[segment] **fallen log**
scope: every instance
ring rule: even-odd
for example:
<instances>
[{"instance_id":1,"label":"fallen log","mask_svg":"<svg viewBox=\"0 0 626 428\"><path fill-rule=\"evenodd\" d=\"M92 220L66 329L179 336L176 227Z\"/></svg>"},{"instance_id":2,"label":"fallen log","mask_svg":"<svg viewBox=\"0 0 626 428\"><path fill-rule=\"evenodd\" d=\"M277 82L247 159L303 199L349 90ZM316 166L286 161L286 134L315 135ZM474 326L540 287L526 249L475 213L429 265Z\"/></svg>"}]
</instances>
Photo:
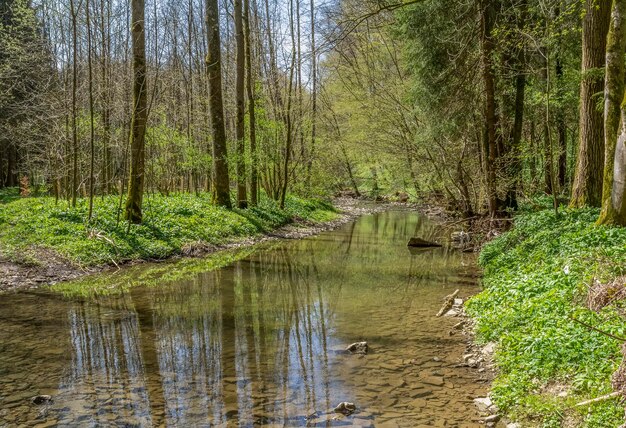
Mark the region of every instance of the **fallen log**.
<instances>
[{"instance_id":1,"label":"fallen log","mask_svg":"<svg viewBox=\"0 0 626 428\"><path fill-rule=\"evenodd\" d=\"M439 311L436 316L440 317L449 311L454 305L455 299L458 294L460 290L458 288L455 292L445 297L443 305Z\"/></svg>"},{"instance_id":2,"label":"fallen log","mask_svg":"<svg viewBox=\"0 0 626 428\"><path fill-rule=\"evenodd\" d=\"M416 237L412 237L409 241L407 245L410 247L417 248L437 248L442 247L442 245L434 242L427 241L423 239Z\"/></svg>"},{"instance_id":3,"label":"fallen log","mask_svg":"<svg viewBox=\"0 0 626 428\"><path fill-rule=\"evenodd\" d=\"M619 392L614 392L610 394L609 394L599 397L581 402L575 405L575 407L581 407L612 399L620 396L622 394Z\"/></svg>"}]
</instances>

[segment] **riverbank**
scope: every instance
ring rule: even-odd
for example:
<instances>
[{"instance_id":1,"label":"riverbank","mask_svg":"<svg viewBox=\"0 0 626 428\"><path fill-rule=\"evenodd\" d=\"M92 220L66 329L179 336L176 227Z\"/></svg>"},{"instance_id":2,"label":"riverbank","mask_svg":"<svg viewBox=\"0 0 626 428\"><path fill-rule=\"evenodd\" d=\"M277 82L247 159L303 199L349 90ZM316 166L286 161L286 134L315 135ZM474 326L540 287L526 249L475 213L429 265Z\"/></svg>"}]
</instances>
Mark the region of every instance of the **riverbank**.
<instances>
[{"instance_id":1,"label":"riverbank","mask_svg":"<svg viewBox=\"0 0 626 428\"><path fill-rule=\"evenodd\" d=\"M622 338L626 336L626 323L624 319L624 277L626 266L626 229L599 227L594 224L599 212L594 209L563 210L558 217L550 210L523 212L516 216L513 229L484 246L479 261L484 271L484 291L469 301L466 309L476 322L477 339L481 344L495 343L495 363L497 374L492 390L492 398L504 415L527 426L558 427L617 427L624 422L624 408L616 397L581 406L581 402L610 394L617 388L623 388L625 382L618 378L613 386L610 380L622 361Z\"/></svg>"},{"instance_id":2,"label":"riverbank","mask_svg":"<svg viewBox=\"0 0 626 428\"><path fill-rule=\"evenodd\" d=\"M87 222L87 201L81 200L73 210L63 202L56 204L53 198L12 198L0 203L0 291L29 288L61 282L104 270L145 261L165 260L173 257L206 255L220 250L252 245L265 240L284 238L299 238L334 228L360 215L381 209L385 206L362 207L355 201L343 199L331 203L318 200L310 200L289 196L283 211L271 200L263 199L260 206L246 210L227 210L213 206L209 195L184 195L148 196L145 202L145 222L139 226L117 221L118 197L106 197L95 201L93 221Z\"/></svg>"}]
</instances>

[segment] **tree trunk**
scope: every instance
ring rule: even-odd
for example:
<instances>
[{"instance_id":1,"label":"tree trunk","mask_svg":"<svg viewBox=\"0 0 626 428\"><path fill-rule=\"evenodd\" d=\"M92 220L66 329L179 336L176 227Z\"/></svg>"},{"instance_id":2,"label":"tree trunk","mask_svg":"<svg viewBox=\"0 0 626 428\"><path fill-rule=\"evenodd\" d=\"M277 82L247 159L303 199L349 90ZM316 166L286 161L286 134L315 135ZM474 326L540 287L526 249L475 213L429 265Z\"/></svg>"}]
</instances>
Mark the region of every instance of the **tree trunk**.
<instances>
[{"instance_id":1,"label":"tree trunk","mask_svg":"<svg viewBox=\"0 0 626 428\"><path fill-rule=\"evenodd\" d=\"M492 0L481 0L479 4L480 8L481 28L481 52L482 72L485 94L485 103L484 108L486 136L486 159L485 166L488 204L488 208L490 216L495 217L497 213L497 195L496 172L497 148L497 123L495 93L495 79L493 67L493 60L492 56L494 48L494 43L492 37L492 30L495 18L495 8Z\"/></svg>"},{"instance_id":2,"label":"tree trunk","mask_svg":"<svg viewBox=\"0 0 626 428\"><path fill-rule=\"evenodd\" d=\"M565 189L567 177L567 127L565 115L565 110L564 106L560 106L556 113L556 122L558 137L558 178L557 182L561 192ZM562 37L559 32L557 40L558 45L555 54L555 71L559 94L559 99L562 99L564 95L564 72L562 58ZM558 5L555 10L555 19L561 17L561 10Z\"/></svg>"},{"instance_id":3,"label":"tree trunk","mask_svg":"<svg viewBox=\"0 0 626 428\"><path fill-rule=\"evenodd\" d=\"M549 57L550 53L546 47L542 47L540 50L543 61L542 74L542 78L544 86L545 101L545 113L543 123L544 160L544 170L545 192L546 194L555 196L558 192L555 188L554 171L554 159L550 126L550 98L551 94L550 73L550 68Z\"/></svg>"},{"instance_id":4,"label":"tree trunk","mask_svg":"<svg viewBox=\"0 0 626 428\"><path fill-rule=\"evenodd\" d=\"M509 176L512 182L508 190L506 207L516 210L518 207L517 195L520 179L521 181L521 152L520 148L523 128L526 79L525 67L526 57L524 44L515 46L516 54L516 65L517 69L515 79L515 107L513 129L510 152L511 156L510 165ZM526 23L527 1L523 0L518 7L522 9L521 18L518 24L518 30L523 31Z\"/></svg>"},{"instance_id":5,"label":"tree trunk","mask_svg":"<svg viewBox=\"0 0 626 428\"><path fill-rule=\"evenodd\" d=\"M255 207L258 203L258 163L256 133L256 117L253 73L252 64L252 58L250 20L250 0L244 0L243 11L244 35L245 39L246 75L246 81L248 103L249 125L250 151L251 162L250 173L250 204Z\"/></svg>"},{"instance_id":6,"label":"tree trunk","mask_svg":"<svg viewBox=\"0 0 626 428\"><path fill-rule=\"evenodd\" d=\"M282 188L280 191L280 208L284 210L289 181L289 167L291 156L293 141L293 118L292 114L293 92L294 74L296 62L296 57L297 53L296 48L294 10L293 0L290 0L290 30L292 47L291 62L289 69L287 100L287 104L284 111L286 130L286 139L284 160L283 167L283 177Z\"/></svg>"},{"instance_id":7,"label":"tree trunk","mask_svg":"<svg viewBox=\"0 0 626 428\"><path fill-rule=\"evenodd\" d=\"M567 175L567 125L566 125L564 108L560 107L557 112L556 116L558 139L558 184L561 191L565 188ZM556 77L559 82L559 88L562 89L563 73L563 65L557 50L556 65Z\"/></svg>"},{"instance_id":8,"label":"tree trunk","mask_svg":"<svg viewBox=\"0 0 626 428\"><path fill-rule=\"evenodd\" d=\"M624 98L624 81L625 73L624 56L626 52L626 0L614 0L611 23L607 38L606 59L606 77L604 95L604 128L605 160L602 199L602 211L597 223L602 224L619 223L619 212L622 208L621 204L623 197L613 202L614 173L620 174L621 170L618 157L616 157L616 147L620 124L621 103ZM624 184L618 184L618 188ZM623 177L616 177L623 180Z\"/></svg>"},{"instance_id":9,"label":"tree trunk","mask_svg":"<svg viewBox=\"0 0 626 428\"><path fill-rule=\"evenodd\" d=\"M71 205L75 207L77 202L78 182L78 142L77 119L77 96L78 74L78 65L77 52L78 48L77 21L77 11L75 7L74 0L70 0L70 9L72 24L72 108L72 161L73 159L72 171Z\"/></svg>"},{"instance_id":10,"label":"tree trunk","mask_svg":"<svg viewBox=\"0 0 626 428\"><path fill-rule=\"evenodd\" d=\"M230 197L230 184L227 160L227 151L222 90L221 47L218 0L207 0L206 9L206 15L208 38L207 70L209 83L209 99L213 138L213 164L215 200L218 205L228 208L232 208Z\"/></svg>"},{"instance_id":11,"label":"tree trunk","mask_svg":"<svg viewBox=\"0 0 626 428\"><path fill-rule=\"evenodd\" d=\"M614 164L613 185L611 201L612 206L611 209L612 215L602 222L604 224L613 224L622 226L626 226L626 133L623 131L617 143L616 147Z\"/></svg>"},{"instance_id":12,"label":"tree trunk","mask_svg":"<svg viewBox=\"0 0 626 428\"><path fill-rule=\"evenodd\" d=\"M604 79L601 73L605 63L606 38L609 26L611 10L611 2L605 1L586 0L586 12L583 22L583 45L582 76L580 97L581 101L580 114L580 138L577 162L570 206L574 208L586 206L601 206L604 157L603 114L596 107L597 101L594 95L603 91Z\"/></svg>"},{"instance_id":13,"label":"tree trunk","mask_svg":"<svg viewBox=\"0 0 626 428\"><path fill-rule=\"evenodd\" d=\"M311 100L311 144L308 155L305 183L306 188L310 190L311 184L311 179L313 159L315 152L316 141L315 143L317 128L316 130L317 120L317 56L315 36L316 31L315 20L315 4L314 0L310 0L311 30L311 77L312 81Z\"/></svg>"},{"instance_id":14,"label":"tree trunk","mask_svg":"<svg viewBox=\"0 0 626 428\"><path fill-rule=\"evenodd\" d=\"M236 48L236 132L237 148L237 183L238 207L243 209L247 207L246 171L245 160L245 128L244 126L245 114L245 45L244 38L242 0L234 0L234 7L235 28Z\"/></svg>"},{"instance_id":15,"label":"tree trunk","mask_svg":"<svg viewBox=\"0 0 626 428\"><path fill-rule=\"evenodd\" d=\"M143 217L142 208L145 173L145 136L147 117L146 56L145 43L145 0L132 0L132 22L131 26L133 59L133 109L131 121L131 158L129 178L129 187L125 210L125 219L134 224L141 224Z\"/></svg>"},{"instance_id":16,"label":"tree trunk","mask_svg":"<svg viewBox=\"0 0 626 428\"><path fill-rule=\"evenodd\" d=\"M88 218L90 222L93 215L93 203L95 187L95 145L94 106L93 81L92 39L90 4L90 0L86 0L86 25L87 34L88 78L89 106L90 128L90 164L89 187L89 207Z\"/></svg>"}]
</instances>

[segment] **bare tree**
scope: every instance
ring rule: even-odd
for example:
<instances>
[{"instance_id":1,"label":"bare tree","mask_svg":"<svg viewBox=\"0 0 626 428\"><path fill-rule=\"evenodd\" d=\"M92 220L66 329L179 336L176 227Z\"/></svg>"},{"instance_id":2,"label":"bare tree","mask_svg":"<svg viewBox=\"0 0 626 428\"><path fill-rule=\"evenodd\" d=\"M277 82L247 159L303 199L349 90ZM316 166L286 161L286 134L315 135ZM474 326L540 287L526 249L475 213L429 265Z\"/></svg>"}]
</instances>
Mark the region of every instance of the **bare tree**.
<instances>
[{"instance_id":1,"label":"bare tree","mask_svg":"<svg viewBox=\"0 0 626 428\"><path fill-rule=\"evenodd\" d=\"M131 155L129 188L125 213L125 217L129 222L137 224L141 223L143 218L142 208L145 174L145 137L148 111L147 98L145 32L145 0L131 0L132 14L132 22L131 26L133 51L133 109L131 125Z\"/></svg>"}]
</instances>

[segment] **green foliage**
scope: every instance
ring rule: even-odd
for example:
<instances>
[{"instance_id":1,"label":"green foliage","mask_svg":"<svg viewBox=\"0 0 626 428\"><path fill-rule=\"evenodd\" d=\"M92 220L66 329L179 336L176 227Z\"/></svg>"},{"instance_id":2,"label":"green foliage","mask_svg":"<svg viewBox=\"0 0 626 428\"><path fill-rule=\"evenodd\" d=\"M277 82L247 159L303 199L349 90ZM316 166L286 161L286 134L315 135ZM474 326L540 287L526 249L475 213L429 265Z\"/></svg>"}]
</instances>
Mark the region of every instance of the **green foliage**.
<instances>
[{"instance_id":1,"label":"green foliage","mask_svg":"<svg viewBox=\"0 0 626 428\"><path fill-rule=\"evenodd\" d=\"M19 188L0 188L0 203L6 203L19 199Z\"/></svg>"},{"instance_id":2,"label":"green foliage","mask_svg":"<svg viewBox=\"0 0 626 428\"><path fill-rule=\"evenodd\" d=\"M0 253L16 262L37 261L42 255L41 249L50 249L78 265L99 265L138 259L162 259L179 253L183 247L222 244L265 232L290 222L295 218L311 221L322 221L334 218L336 214L331 205L321 201L303 199L292 196L287 197L285 210L281 210L274 201L263 198L259 206L251 209L230 211L213 206L210 195L175 194L168 197L154 195L144 197L144 224L130 226L117 220L118 197L113 196L95 199L94 204L94 218L91 223L87 223L88 202L82 199L74 210L63 203L55 204L53 198L23 198L0 205Z\"/></svg>"},{"instance_id":3,"label":"green foliage","mask_svg":"<svg viewBox=\"0 0 626 428\"><path fill-rule=\"evenodd\" d=\"M530 213L526 207L525 213L516 217L515 228L485 246L480 256L480 263L484 269L484 291L468 303L468 310L477 321L478 340L498 343L496 358L499 372L493 386L494 397L500 407L515 417L543 420L544 426L559 426L564 417L579 417L583 426L594 427L618 426L623 416L623 411L616 401L597 404L588 416L586 408L577 416L572 408L577 401L611 392L610 378L621 360L619 342L580 324L578 320L620 337L626 336L626 322L608 307L598 315L582 306L589 285L594 278L604 281L623 273L626 260L626 229L594 226L599 211L595 209L567 210L556 217L552 210ZM567 385L570 392L567 398L555 397L547 392L554 383Z\"/></svg>"}]
</instances>

